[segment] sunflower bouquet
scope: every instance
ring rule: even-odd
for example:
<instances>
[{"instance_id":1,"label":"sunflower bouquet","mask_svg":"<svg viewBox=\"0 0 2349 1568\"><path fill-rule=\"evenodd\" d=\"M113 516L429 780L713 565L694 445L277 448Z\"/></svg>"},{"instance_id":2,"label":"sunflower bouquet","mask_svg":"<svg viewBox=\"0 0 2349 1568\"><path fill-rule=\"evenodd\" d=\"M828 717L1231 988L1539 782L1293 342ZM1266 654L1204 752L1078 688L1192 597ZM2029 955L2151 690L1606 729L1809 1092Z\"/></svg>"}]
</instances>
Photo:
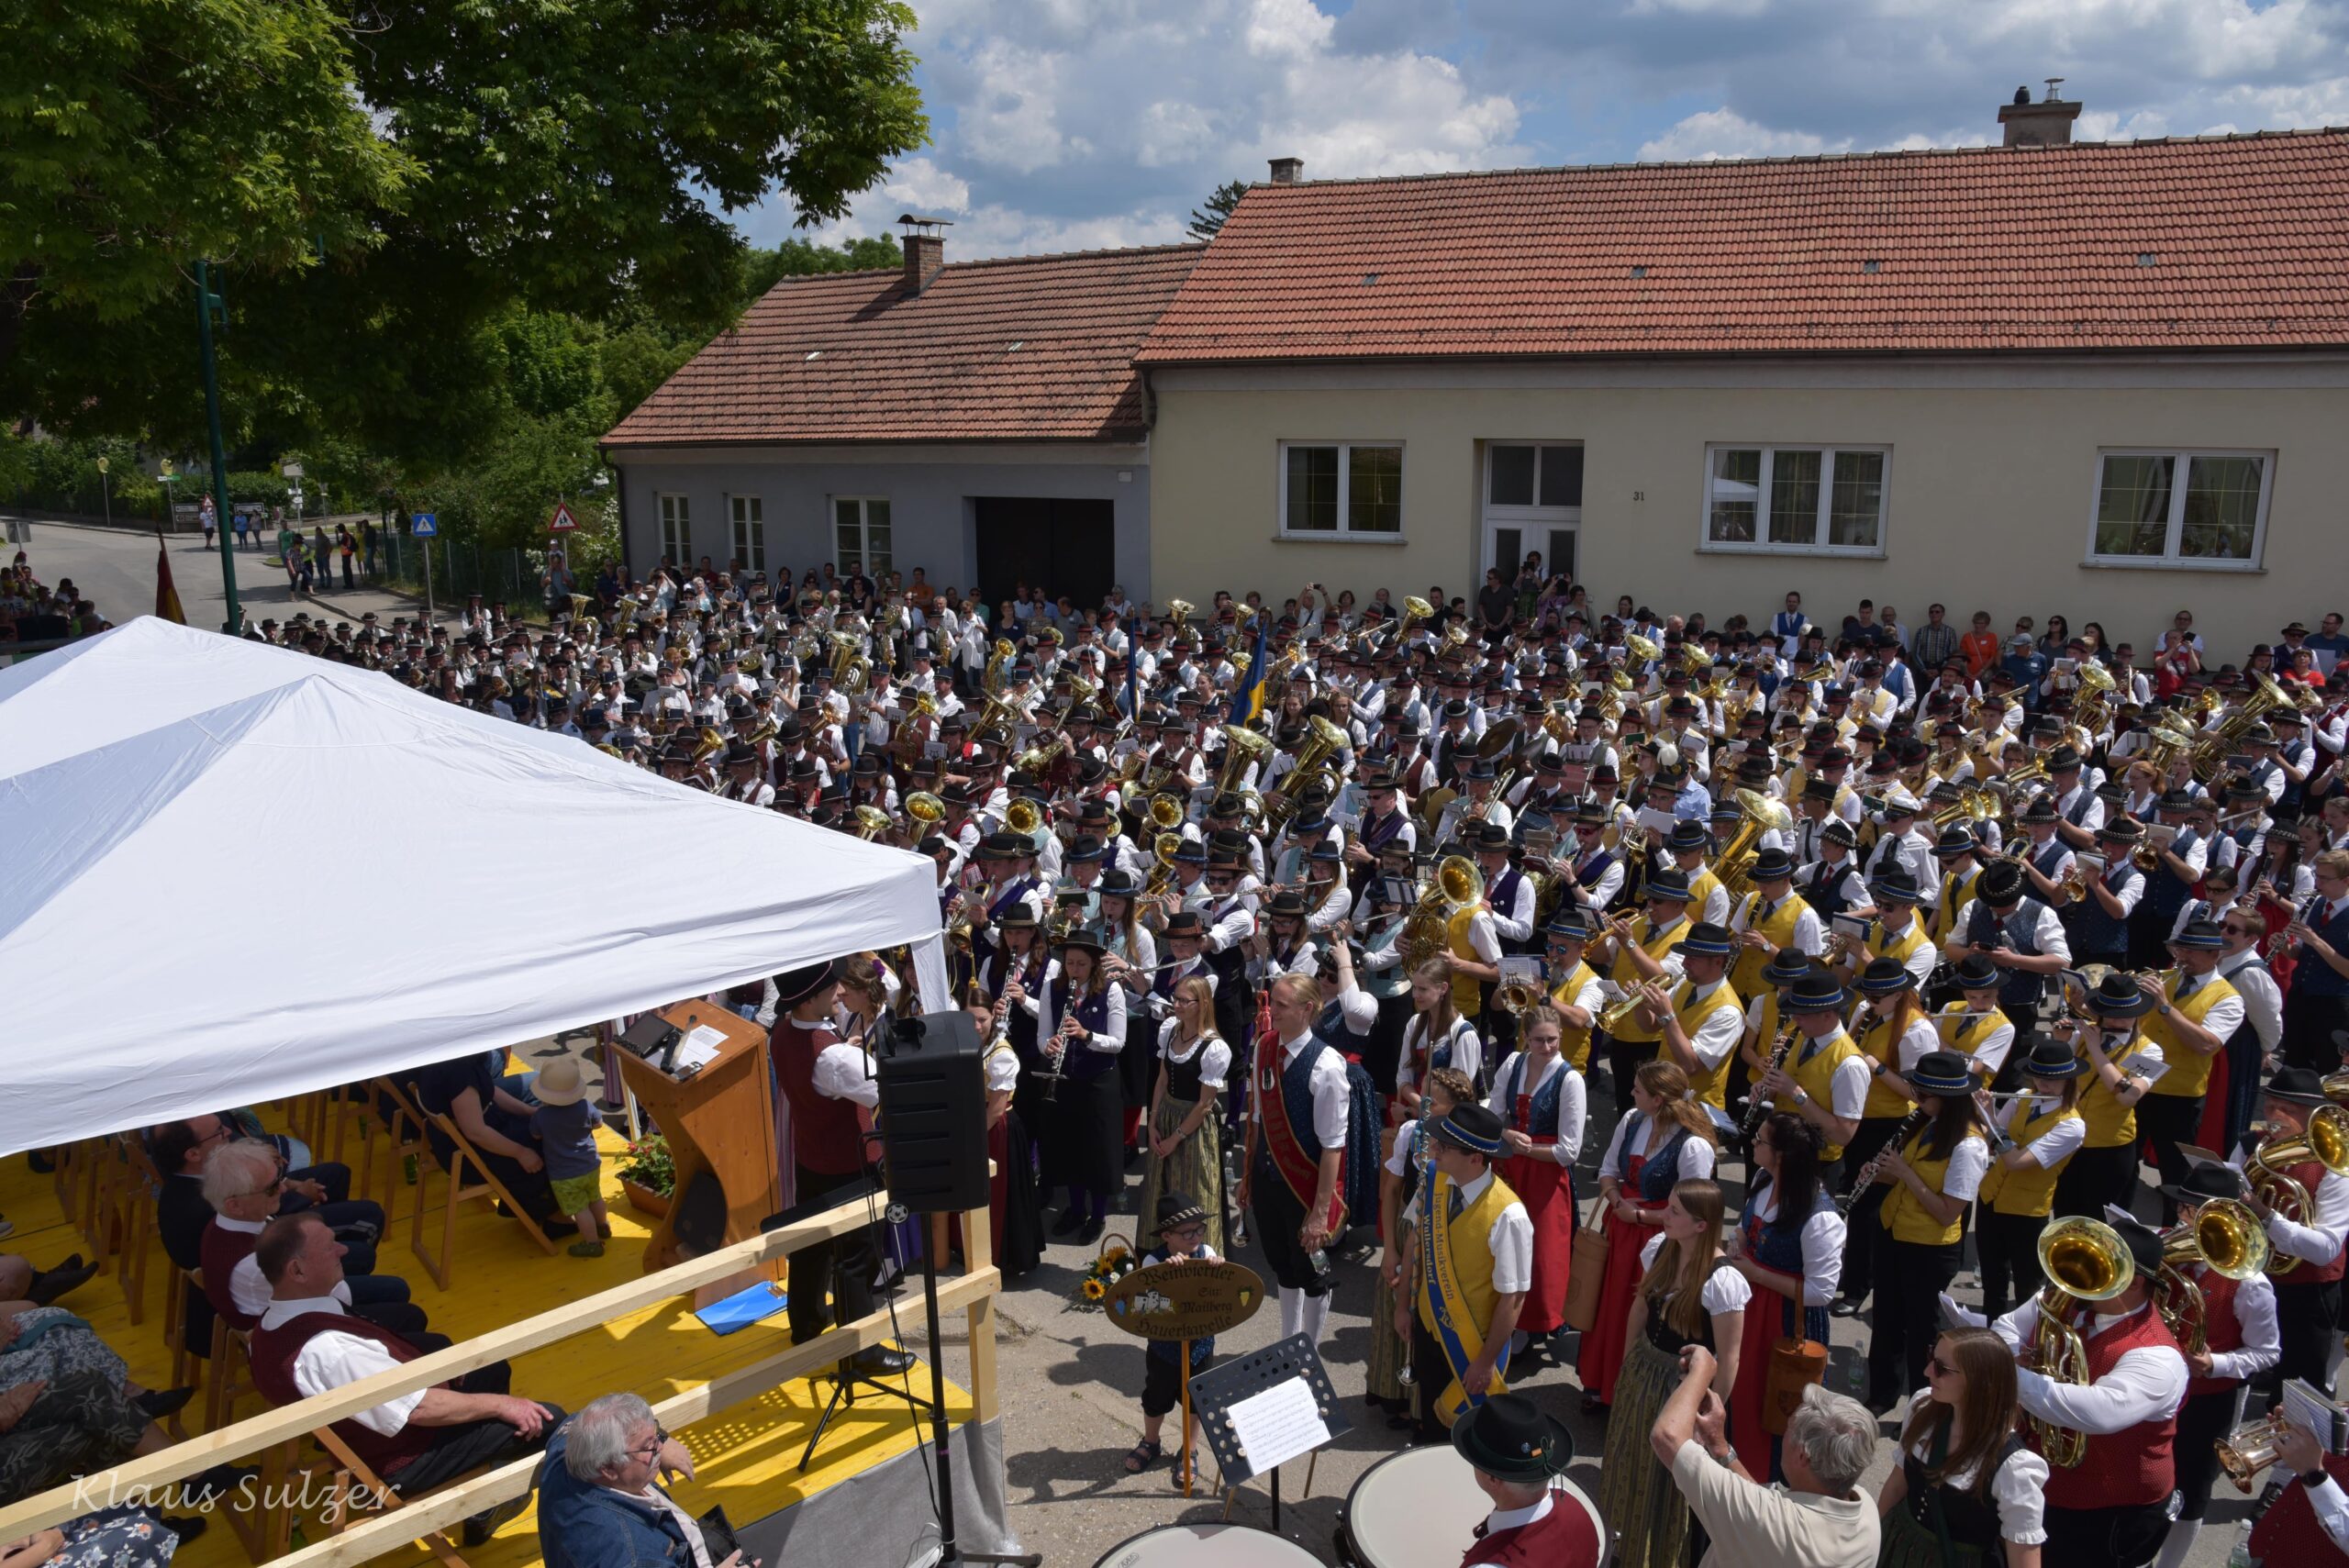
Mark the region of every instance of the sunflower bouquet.
<instances>
[{"instance_id":1,"label":"sunflower bouquet","mask_svg":"<svg viewBox=\"0 0 2349 1568\"><path fill-rule=\"evenodd\" d=\"M1141 1261L1130 1246L1120 1241L1105 1245L1078 1281L1071 1305L1078 1310L1101 1310L1109 1290L1121 1279L1139 1266Z\"/></svg>"}]
</instances>

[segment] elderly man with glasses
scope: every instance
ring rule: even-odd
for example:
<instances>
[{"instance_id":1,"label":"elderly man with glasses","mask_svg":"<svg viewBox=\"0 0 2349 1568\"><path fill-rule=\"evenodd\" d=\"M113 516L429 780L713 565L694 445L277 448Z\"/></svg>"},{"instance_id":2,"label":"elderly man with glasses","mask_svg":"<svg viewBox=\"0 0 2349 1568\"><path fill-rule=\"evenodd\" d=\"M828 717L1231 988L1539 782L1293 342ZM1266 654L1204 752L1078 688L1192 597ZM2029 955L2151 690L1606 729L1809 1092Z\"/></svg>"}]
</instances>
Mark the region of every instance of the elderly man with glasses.
<instances>
[{"instance_id":1,"label":"elderly man with glasses","mask_svg":"<svg viewBox=\"0 0 2349 1568\"><path fill-rule=\"evenodd\" d=\"M684 1444L662 1428L646 1401L632 1393L603 1396L578 1411L550 1441L537 1478L540 1545L547 1568L646 1568L656 1563L679 1568L758 1568L757 1560L746 1558L724 1530L722 1516L690 1516L662 1484L663 1476L695 1477L694 1462Z\"/></svg>"}]
</instances>

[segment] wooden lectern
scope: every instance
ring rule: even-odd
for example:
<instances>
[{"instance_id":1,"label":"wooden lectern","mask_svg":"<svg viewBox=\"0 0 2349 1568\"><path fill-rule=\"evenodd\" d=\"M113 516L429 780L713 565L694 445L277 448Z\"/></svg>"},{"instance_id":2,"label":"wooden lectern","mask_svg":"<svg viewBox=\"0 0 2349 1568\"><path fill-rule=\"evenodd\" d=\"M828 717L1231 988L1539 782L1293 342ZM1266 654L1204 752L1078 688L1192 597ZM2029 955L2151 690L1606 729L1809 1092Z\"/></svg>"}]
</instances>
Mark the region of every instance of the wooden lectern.
<instances>
[{"instance_id":1,"label":"wooden lectern","mask_svg":"<svg viewBox=\"0 0 2349 1568\"><path fill-rule=\"evenodd\" d=\"M724 1242L729 1244L760 1235L761 1222L782 1207L772 1077L766 1032L729 1009L703 1001L689 1001L661 1009L658 1016L685 1037L705 1027L725 1037L717 1057L686 1078L676 1077L623 1046L618 1051L623 1081L665 1137L674 1166L675 1184L670 1213L657 1223L643 1256L648 1273L685 1262L692 1253L675 1235L675 1225L696 1178L713 1173L724 1191ZM694 1294L696 1309L727 1297L763 1278L782 1279L785 1263L781 1261L701 1287Z\"/></svg>"}]
</instances>

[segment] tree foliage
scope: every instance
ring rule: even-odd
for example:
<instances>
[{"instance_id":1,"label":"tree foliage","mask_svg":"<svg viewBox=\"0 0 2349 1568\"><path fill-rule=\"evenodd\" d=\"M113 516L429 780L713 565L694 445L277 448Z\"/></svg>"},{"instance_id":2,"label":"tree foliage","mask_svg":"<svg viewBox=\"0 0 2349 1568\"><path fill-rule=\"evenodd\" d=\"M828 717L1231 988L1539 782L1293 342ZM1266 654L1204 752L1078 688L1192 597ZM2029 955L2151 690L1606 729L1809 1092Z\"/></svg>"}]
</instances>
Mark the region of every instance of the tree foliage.
<instances>
[{"instance_id":1,"label":"tree foliage","mask_svg":"<svg viewBox=\"0 0 2349 1568\"><path fill-rule=\"evenodd\" d=\"M1186 230L1192 238L1204 241L1213 240L1249 187L1245 181L1234 180L1219 186L1201 207L1193 209Z\"/></svg>"}]
</instances>

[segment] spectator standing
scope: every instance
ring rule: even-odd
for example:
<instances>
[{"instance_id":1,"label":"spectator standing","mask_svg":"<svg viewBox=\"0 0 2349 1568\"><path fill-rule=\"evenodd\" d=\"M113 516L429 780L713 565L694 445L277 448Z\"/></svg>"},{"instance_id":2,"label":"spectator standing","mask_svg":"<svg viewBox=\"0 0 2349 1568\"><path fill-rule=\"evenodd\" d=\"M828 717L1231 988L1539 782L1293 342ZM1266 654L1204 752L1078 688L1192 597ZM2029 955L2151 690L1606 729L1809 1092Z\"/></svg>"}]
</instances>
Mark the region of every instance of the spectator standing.
<instances>
[{"instance_id":1,"label":"spectator standing","mask_svg":"<svg viewBox=\"0 0 2349 1568\"><path fill-rule=\"evenodd\" d=\"M1910 638L1909 651L1917 668L1929 673L1936 673L1960 652L1960 639L1954 628L1947 624L1945 606L1938 602L1929 606L1926 623L1917 628Z\"/></svg>"},{"instance_id":2,"label":"spectator standing","mask_svg":"<svg viewBox=\"0 0 2349 1568\"><path fill-rule=\"evenodd\" d=\"M608 1227L606 1205L600 1194L601 1158L596 1145L595 1131L599 1118L587 1095L587 1089L576 1057L559 1057L537 1073L531 1089L539 1106L529 1116L531 1131L537 1136L558 1211L572 1217L580 1235L568 1250L572 1257L598 1258L605 1252L602 1238Z\"/></svg>"},{"instance_id":3,"label":"spectator standing","mask_svg":"<svg viewBox=\"0 0 2349 1568\"><path fill-rule=\"evenodd\" d=\"M340 562L342 586L347 592L356 587L354 572L357 542L346 526L339 525L335 543Z\"/></svg>"}]
</instances>

